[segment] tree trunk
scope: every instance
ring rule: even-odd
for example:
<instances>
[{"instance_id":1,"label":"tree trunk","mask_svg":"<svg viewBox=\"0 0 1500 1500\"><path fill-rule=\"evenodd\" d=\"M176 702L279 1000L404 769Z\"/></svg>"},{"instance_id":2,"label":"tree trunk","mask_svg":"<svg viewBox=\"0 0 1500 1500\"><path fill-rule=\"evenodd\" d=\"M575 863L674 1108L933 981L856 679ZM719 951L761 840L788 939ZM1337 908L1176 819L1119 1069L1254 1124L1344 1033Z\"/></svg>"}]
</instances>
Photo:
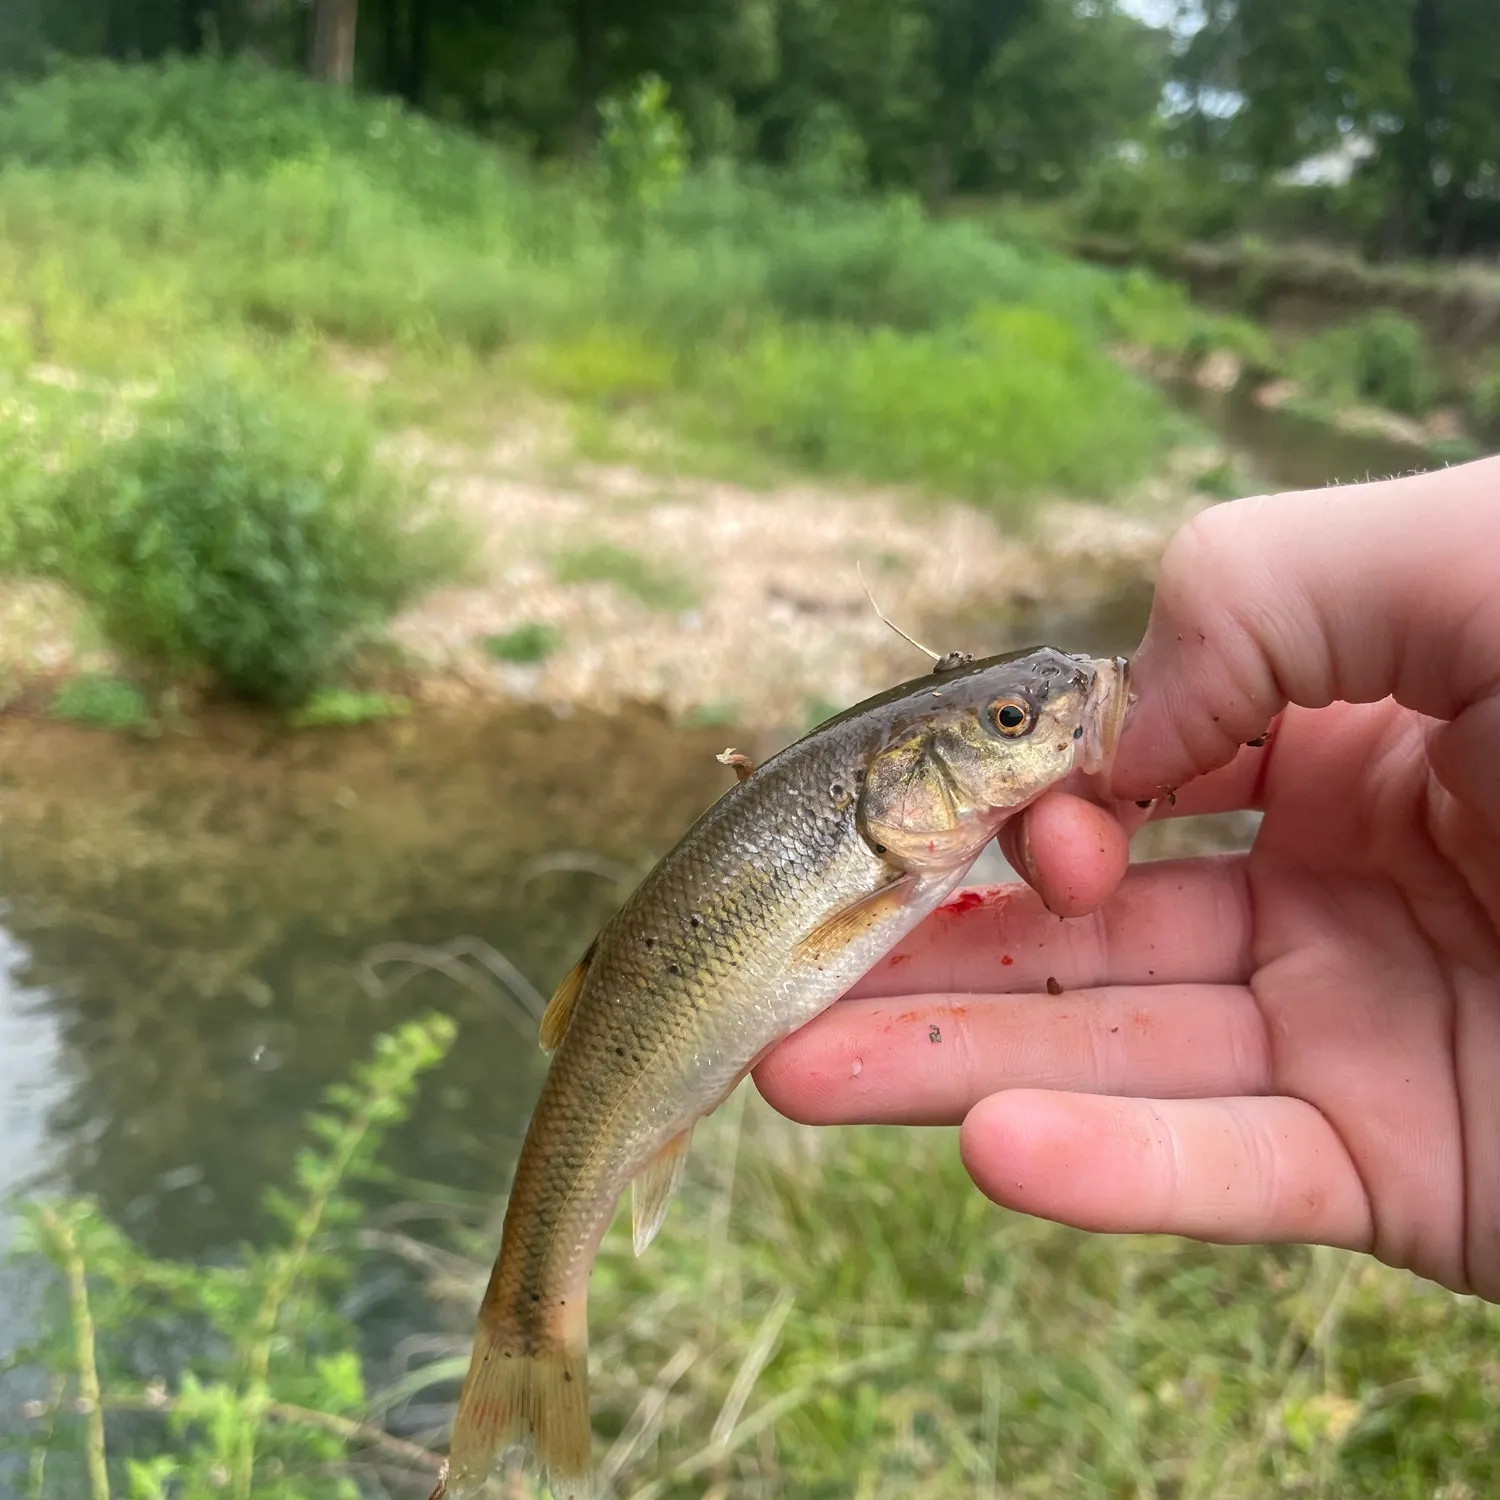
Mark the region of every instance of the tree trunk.
<instances>
[{"instance_id":1,"label":"tree trunk","mask_svg":"<svg viewBox=\"0 0 1500 1500\"><path fill-rule=\"evenodd\" d=\"M1415 0L1411 21L1411 47L1407 70L1409 107L1394 145L1396 153L1396 198L1387 241L1388 251L1394 256L1426 253L1429 248L1433 186L1431 122L1443 109L1434 57L1439 38L1438 0Z\"/></svg>"},{"instance_id":2,"label":"tree trunk","mask_svg":"<svg viewBox=\"0 0 1500 1500\"><path fill-rule=\"evenodd\" d=\"M105 42L104 49L107 56L116 61L124 61L134 49L135 29L132 24L134 7L128 5L125 0L106 0L104 23Z\"/></svg>"},{"instance_id":3,"label":"tree trunk","mask_svg":"<svg viewBox=\"0 0 1500 1500\"><path fill-rule=\"evenodd\" d=\"M179 46L184 54L191 56L201 51L204 44L204 0L179 0Z\"/></svg>"},{"instance_id":4,"label":"tree trunk","mask_svg":"<svg viewBox=\"0 0 1500 1500\"><path fill-rule=\"evenodd\" d=\"M929 154L924 196L924 203L929 213L939 214L946 205L951 195L954 177L954 155L951 142L945 138L933 144Z\"/></svg>"},{"instance_id":5,"label":"tree trunk","mask_svg":"<svg viewBox=\"0 0 1500 1500\"><path fill-rule=\"evenodd\" d=\"M377 10L381 60L380 86L383 93L394 94L400 92L403 74L401 19L403 11L401 0L379 0Z\"/></svg>"},{"instance_id":6,"label":"tree trunk","mask_svg":"<svg viewBox=\"0 0 1500 1500\"><path fill-rule=\"evenodd\" d=\"M573 11L575 58L574 78L577 115L575 121L575 151L580 156L587 155L596 137L597 109L601 85L602 55L602 29L598 0L574 0Z\"/></svg>"},{"instance_id":7,"label":"tree trunk","mask_svg":"<svg viewBox=\"0 0 1500 1500\"><path fill-rule=\"evenodd\" d=\"M420 106L425 93L431 30L431 0L410 0L408 11L408 29L406 55L400 91L403 97L414 106Z\"/></svg>"},{"instance_id":8,"label":"tree trunk","mask_svg":"<svg viewBox=\"0 0 1500 1500\"><path fill-rule=\"evenodd\" d=\"M283 61L277 42L281 40L277 24L279 5L277 0L246 0L244 11L244 32L246 51L268 63Z\"/></svg>"},{"instance_id":9,"label":"tree trunk","mask_svg":"<svg viewBox=\"0 0 1500 1500\"><path fill-rule=\"evenodd\" d=\"M355 46L358 0L317 0L313 22L312 52L309 71L315 80L346 87L352 82Z\"/></svg>"}]
</instances>

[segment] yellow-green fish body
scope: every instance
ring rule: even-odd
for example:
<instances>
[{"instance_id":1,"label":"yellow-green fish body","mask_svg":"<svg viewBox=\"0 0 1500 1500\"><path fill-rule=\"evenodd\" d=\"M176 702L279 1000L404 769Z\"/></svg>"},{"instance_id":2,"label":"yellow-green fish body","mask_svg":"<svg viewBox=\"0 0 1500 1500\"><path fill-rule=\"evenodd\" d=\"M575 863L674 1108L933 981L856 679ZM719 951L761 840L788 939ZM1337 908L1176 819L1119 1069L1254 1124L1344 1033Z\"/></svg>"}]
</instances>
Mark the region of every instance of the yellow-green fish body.
<instances>
[{"instance_id":1,"label":"yellow-green fish body","mask_svg":"<svg viewBox=\"0 0 1500 1500\"><path fill-rule=\"evenodd\" d=\"M621 1191L633 1181L636 1253L656 1234L679 1175L694 1122L716 1107L769 1049L829 1006L956 888L1002 822L1074 771L1098 770L1111 755L1128 696L1124 661L1096 661L1044 648L933 672L848 710L782 751L728 791L656 866L603 930L555 996L542 1025L542 1044L556 1049L521 1152L445 1470L432 1499L466 1500L480 1490L502 1444L529 1445L559 1500L589 1494L586 1293L593 1258Z\"/></svg>"}]
</instances>

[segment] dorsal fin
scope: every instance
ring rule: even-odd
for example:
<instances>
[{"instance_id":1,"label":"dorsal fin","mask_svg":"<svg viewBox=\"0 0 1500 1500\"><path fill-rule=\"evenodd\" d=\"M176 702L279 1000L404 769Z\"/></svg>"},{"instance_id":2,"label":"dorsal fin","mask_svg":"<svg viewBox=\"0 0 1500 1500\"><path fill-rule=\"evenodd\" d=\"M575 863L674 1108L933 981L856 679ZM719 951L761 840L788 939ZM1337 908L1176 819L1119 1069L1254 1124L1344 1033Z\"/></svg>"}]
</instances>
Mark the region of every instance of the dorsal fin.
<instances>
[{"instance_id":1,"label":"dorsal fin","mask_svg":"<svg viewBox=\"0 0 1500 1500\"><path fill-rule=\"evenodd\" d=\"M566 1031L574 1005L582 989L585 977L592 961L598 941L596 937L583 956L558 985L545 1010L539 1026L539 1042L542 1050L550 1053L559 1045Z\"/></svg>"}]
</instances>

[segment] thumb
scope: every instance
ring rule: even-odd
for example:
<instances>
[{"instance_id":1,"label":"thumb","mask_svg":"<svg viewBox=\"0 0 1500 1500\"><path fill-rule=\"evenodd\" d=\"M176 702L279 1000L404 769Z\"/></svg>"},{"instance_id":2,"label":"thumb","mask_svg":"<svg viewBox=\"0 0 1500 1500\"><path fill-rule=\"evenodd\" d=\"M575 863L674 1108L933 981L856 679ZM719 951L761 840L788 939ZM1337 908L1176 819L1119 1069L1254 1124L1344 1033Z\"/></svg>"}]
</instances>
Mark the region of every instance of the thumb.
<instances>
[{"instance_id":1,"label":"thumb","mask_svg":"<svg viewBox=\"0 0 1500 1500\"><path fill-rule=\"evenodd\" d=\"M1310 707L1393 698L1418 713L1449 721L1500 686L1500 457L1432 473L1375 483L1230 501L1203 511L1175 534L1162 559L1148 630L1132 664L1132 684L1139 696L1114 763L1113 790L1121 799L1152 796L1225 764L1290 703Z\"/></svg>"}]
</instances>

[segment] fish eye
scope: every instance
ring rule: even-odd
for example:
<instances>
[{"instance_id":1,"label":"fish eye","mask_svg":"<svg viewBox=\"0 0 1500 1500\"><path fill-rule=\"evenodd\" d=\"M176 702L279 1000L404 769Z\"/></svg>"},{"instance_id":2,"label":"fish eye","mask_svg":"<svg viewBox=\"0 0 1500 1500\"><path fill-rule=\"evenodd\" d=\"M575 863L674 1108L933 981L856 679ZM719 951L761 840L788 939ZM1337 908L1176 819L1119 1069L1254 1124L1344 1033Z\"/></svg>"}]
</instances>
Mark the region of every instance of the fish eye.
<instances>
[{"instance_id":1,"label":"fish eye","mask_svg":"<svg viewBox=\"0 0 1500 1500\"><path fill-rule=\"evenodd\" d=\"M1001 734L1007 737L1021 737L1032 727L1034 715L1030 704L1019 698L1003 698L990 705L990 716L995 726Z\"/></svg>"}]
</instances>

